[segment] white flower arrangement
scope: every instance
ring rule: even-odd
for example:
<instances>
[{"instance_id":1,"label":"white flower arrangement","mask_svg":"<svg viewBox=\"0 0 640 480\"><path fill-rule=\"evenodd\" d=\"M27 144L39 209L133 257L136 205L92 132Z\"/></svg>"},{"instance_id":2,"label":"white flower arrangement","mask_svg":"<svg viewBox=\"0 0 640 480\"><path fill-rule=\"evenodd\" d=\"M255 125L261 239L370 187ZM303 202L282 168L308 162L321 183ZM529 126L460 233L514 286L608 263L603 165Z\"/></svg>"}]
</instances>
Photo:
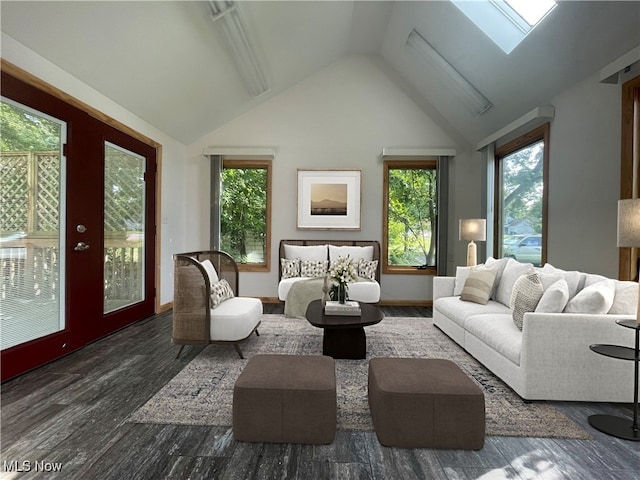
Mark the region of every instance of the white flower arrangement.
<instances>
[{"instance_id":1,"label":"white flower arrangement","mask_svg":"<svg viewBox=\"0 0 640 480\"><path fill-rule=\"evenodd\" d=\"M332 263L329 272L331 279L338 284L344 284L349 282L353 282L357 280L357 271L355 263L349 256L345 257L339 257L337 261Z\"/></svg>"}]
</instances>

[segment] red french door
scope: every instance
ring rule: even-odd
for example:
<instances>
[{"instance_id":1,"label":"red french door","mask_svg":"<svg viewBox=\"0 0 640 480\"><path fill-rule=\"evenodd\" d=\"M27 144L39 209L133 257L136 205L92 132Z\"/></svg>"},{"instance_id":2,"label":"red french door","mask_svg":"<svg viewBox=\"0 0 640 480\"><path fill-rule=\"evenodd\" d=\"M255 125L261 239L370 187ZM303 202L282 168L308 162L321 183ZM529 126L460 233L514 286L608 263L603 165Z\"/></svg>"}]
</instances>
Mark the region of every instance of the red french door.
<instances>
[{"instance_id":1,"label":"red french door","mask_svg":"<svg viewBox=\"0 0 640 480\"><path fill-rule=\"evenodd\" d=\"M0 329L2 381L6 380L77 349L124 326L153 314L155 305L155 189L157 162L155 147L112 127L70 104L2 71L1 85L3 134L0 167L2 195L0 214L0 262L2 273L0 288Z\"/></svg>"}]
</instances>

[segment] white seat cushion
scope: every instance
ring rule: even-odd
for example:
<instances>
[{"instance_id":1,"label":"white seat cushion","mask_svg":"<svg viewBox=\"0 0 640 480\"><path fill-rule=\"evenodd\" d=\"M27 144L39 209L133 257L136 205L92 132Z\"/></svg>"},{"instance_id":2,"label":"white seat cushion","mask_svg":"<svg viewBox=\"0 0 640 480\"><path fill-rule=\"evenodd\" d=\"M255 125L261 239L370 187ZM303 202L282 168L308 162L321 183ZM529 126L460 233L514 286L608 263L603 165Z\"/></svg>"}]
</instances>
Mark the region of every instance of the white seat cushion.
<instances>
[{"instance_id":1,"label":"white seat cushion","mask_svg":"<svg viewBox=\"0 0 640 480\"><path fill-rule=\"evenodd\" d=\"M211 310L211 315L210 336L212 341L237 341L248 337L260 321L263 310L262 302L258 298L244 297L234 297L223 302L216 308Z\"/></svg>"},{"instance_id":2,"label":"white seat cushion","mask_svg":"<svg viewBox=\"0 0 640 480\"><path fill-rule=\"evenodd\" d=\"M349 299L355 301L366 303L377 303L380 298L380 286L378 282L370 281L360 281L362 282L349 283ZM283 279L279 282L278 289L278 296L281 301L286 301L287 296L292 285L298 281L304 280L308 280L312 277L295 277Z\"/></svg>"},{"instance_id":3,"label":"white seat cushion","mask_svg":"<svg viewBox=\"0 0 640 480\"><path fill-rule=\"evenodd\" d=\"M287 296L292 285L297 282L303 280L307 280L311 277L291 277L289 278L284 278L279 282L278 289L278 296L281 301L286 301Z\"/></svg>"},{"instance_id":4,"label":"white seat cushion","mask_svg":"<svg viewBox=\"0 0 640 480\"><path fill-rule=\"evenodd\" d=\"M478 304L473 302L462 301L459 296L447 297L438 298L434 303L432 307L460 326L464 328L466 319L472 315L483 314L506 314L511 315L510 309L506 306L496 301L491 300L485 305Z\"/></svg>"},{"instance_id":5,"label":"white seat cushion","mask_svg":"<svg viewBox=\"0 0 640 480\"><path fill-rule=\"evenodd\" d=\"M511 314L491 314L489 315L474 315L468 318L465 324L466 331L473 335L508 359L516 365L520 365L520 356L522 345L522 331L518 329L513 320Z\"/></svg>"}]
</instances>

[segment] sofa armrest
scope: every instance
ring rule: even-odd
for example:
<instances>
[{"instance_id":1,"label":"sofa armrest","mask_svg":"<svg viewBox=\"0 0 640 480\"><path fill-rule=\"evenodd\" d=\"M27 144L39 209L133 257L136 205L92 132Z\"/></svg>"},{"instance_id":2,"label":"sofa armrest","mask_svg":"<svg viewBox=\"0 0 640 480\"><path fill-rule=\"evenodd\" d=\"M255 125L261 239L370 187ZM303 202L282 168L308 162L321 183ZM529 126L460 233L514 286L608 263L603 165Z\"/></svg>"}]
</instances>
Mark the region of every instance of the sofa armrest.
<instances>
[{"instance_id":1,"label":"sofa armrest","mask_svg":"<svg viewBox=\"0 0 640 480\"><path fill-rule=\"evenodd\" d=\"M433 302L439 298L444 297L448 297L453 296L454 292L455 281L455 277L435 276L433 279Z\"/></svg>"}]
</instances>

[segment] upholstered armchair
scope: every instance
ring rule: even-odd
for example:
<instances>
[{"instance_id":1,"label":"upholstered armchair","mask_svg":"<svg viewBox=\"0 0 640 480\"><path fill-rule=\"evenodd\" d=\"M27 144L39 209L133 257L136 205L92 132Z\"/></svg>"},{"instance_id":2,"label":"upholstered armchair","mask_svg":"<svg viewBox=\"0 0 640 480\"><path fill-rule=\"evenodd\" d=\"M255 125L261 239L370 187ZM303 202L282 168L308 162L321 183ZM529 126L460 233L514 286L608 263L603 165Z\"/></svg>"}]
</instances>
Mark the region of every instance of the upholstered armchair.
<instances>
[{"instance_id":1,"label":"upholstered armchair","mask_svg":"<svg viewBox=\"0 0 640 480\"><path fill-rule=\"evenodd\" d=\"M217 251L204 251L178 254L174 255L174 290L172 342L181 346L176 358L178 358L185 345L233 344L240 358L244 358L239 344L249 338L254 331L259 336L258 329L263 311L262 303L258 298L238 297L238 269L235 260L225 252Z\"/></svg>"}]
</instances>

